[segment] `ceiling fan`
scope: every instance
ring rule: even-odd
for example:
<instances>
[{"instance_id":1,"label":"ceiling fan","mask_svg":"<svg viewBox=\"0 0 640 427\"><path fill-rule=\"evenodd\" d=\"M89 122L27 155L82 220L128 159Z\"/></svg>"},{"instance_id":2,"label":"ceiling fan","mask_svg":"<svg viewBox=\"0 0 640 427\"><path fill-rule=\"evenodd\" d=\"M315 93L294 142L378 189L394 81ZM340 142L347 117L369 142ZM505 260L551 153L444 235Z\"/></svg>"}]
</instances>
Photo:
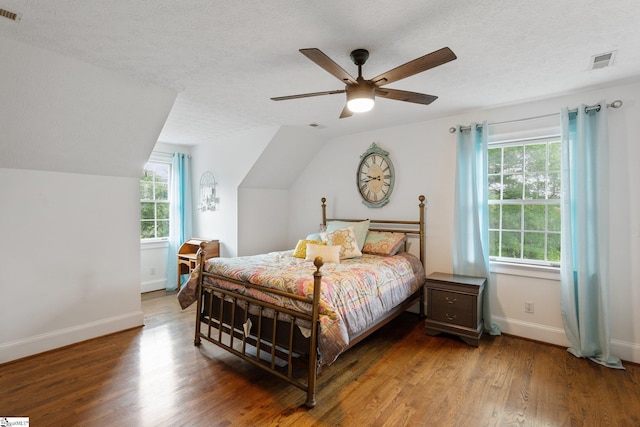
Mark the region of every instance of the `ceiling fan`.
<instances>
[{"instance_id":1,"label":"ceiling fan","mask_svg":"<svg viewBox=\"0 0 640 427\"><path fill-rule=\"evenodd\" d=\"M362 68L369 56L369 52L364 49L357 49L351 52L351 59L358 68L358 77L354 78L346 71L320 50L316 48L300 49L299 51L322 68L346 84L345 89L270 98L277 101L342 93L346 93L347 103L341 113L340 118L350 117L353 113L369 111L373 108L375 96L402 101L427 105L436 100L437 96L395 89L383 88L387 84L406 78L456 59L456 55L447 47L445 47L411 61L379 75L369 80L365 80L362 76Z\"/></svg>"}]
</instances>

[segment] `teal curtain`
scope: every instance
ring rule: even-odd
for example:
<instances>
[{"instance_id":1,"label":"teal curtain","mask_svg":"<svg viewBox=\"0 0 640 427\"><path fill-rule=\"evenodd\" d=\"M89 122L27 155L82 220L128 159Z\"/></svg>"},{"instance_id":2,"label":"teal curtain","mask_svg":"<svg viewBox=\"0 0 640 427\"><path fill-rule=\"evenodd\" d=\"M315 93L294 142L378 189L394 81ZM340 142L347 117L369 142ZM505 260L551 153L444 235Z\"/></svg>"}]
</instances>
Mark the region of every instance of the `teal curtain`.
<instances>
[{"instance_id":1,"label":"teal curtain","mask_svg":"<svg viewBox=\"0 0 640 427\"><path fill-rule=\"evenodd\" d=\"M178 288L177 267L177 254L180 247L186 240L192 237L192 198L190 156L182 153L174 153L172 159L169 196L170 200L170 230L168 254L167 267L167 290L174 290ZM188 279L187 275L182 275L180 279L183 284Z\"/></svg>"},{"instance_id":2,"label":"teal curtain","mask_svg":"<svg viewBox=\"0 0 640 427\"><path fill-rule=\"evenodd\" d=\"M562 250L561 271L561 305L564 328L571 347L567 350L578 357L588 358L605 366L623 369L621 361L610 354L609 291L608 168L608 137L606 103L602 101L600 108L587 111L584 105L579 106L576 113L570 113L566 107L561 110L562 140L561 246Z\"/></svg>"},{"instance_id":3,"label":"teal curtain","mask_svg":"<svg viewBox=\"0 0 640 427\"><path fill-rule=\"evenodd\" d=\"M490 294L492 287L492 282L489 272L489 238L488 215L488 127L485 121L480 128L476 123L471 123L470 130L462 130L458 126L456 181L454 207L454 232L453 265L454 274L482 277L488 278L484 292L483 305L484 329L492 335L500 335L500 328L492 322L490 306Z\"/></svg>"}]
</instances>

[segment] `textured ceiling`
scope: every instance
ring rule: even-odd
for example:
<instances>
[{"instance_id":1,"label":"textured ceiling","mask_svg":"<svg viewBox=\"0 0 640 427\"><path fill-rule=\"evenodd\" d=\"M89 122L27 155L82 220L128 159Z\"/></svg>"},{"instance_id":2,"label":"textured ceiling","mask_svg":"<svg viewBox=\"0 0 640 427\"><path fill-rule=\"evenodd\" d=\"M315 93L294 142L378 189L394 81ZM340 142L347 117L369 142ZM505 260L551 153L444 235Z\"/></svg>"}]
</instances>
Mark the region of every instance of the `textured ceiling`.
<instances>
[{"instance_id":1,"label":"textured ceiling","mask_svg":"<svg viewBox=\"0 0 640 427\"><path fill-rule=\"evenodd\" d=\"M18 23L0 17L0 36L21 41L180 91L159 140L170 143L191 144L217 140L255 128L284 125L303 127L316 122L318 132L334 136L448 115L466 111L566 93L640 77L640 6L636 0L596 1L592 0L478 1L465 0L321 1L271 0L267 1L85 0L0 0L0 7L22 15ZM458 60L389 85L388 87L437 95L440 99L426 106L378 98L373 111L344 119L337 119L345 103L344 94L276 102L271 97L344 88L341 83L297 51L301 48L319 48L351 74L358 74L348 55L355 48L368 48L371 56L362 71L367 79L446 45L456 53ZM616 50L613 66L590 71L590 56Z\"/></svg>"}]
</instances>

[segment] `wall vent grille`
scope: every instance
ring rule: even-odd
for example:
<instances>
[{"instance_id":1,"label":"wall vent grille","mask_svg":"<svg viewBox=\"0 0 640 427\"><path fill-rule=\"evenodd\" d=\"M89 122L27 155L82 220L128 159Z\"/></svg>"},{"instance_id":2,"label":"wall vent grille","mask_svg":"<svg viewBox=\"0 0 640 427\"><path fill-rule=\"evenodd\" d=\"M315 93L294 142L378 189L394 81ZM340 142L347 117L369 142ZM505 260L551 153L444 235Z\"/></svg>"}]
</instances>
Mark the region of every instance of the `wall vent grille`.
<instances>
[{"instance_id":1,"label":"wall vent grille","mask_svg":"<svg viewBox=\"0 0 640 427\"><path fill-rule=\"evenodd\" d=\"M607 67L613 64L613 61L615 57L615 51L611 51L613 52L609 52L597 55L592 56L592 60L591 69L599 69Z\"/></svg>"},{"instance_id":2,"label":"wall vent grille","mask_svg":"<svg viewBox=\"0 0 640 427\"><path fill-rule=\"evenodd\" d=\"M16 13L0 8L0 16L15 21L19 21L20 19L20 15Z\"/></svg>"}]
</instances>

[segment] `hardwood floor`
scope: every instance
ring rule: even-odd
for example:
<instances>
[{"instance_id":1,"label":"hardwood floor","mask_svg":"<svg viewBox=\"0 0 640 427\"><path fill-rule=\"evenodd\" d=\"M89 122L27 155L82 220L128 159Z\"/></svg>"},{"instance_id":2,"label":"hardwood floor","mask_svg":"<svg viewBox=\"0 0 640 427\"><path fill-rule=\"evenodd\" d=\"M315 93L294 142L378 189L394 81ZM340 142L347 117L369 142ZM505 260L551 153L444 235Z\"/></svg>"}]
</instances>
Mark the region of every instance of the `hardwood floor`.
<instances>
[{"instance_id":1,"label":"hardwood floor","mask_svg":"<svg viewBox=\"0 0 640 427\"><path fill-rule=\"evenodd\" d=\"M193 345L194 306L181 312L174 294L160 291L144 295L145 326L41 354L0 366L0 416L28 416L32 426L307 426L521 426L640 426L640 366L628 363L624 371L608 369L589 361L574 358L562 348L508 336L483 337L479 348L470 347L455 337L431 337L424 334L421 320L414 314L403 315L343 355L320 375L316 408L304 409L305 394L300 390L204 342L200 348Z\"/></svg>"}]
</instances>

